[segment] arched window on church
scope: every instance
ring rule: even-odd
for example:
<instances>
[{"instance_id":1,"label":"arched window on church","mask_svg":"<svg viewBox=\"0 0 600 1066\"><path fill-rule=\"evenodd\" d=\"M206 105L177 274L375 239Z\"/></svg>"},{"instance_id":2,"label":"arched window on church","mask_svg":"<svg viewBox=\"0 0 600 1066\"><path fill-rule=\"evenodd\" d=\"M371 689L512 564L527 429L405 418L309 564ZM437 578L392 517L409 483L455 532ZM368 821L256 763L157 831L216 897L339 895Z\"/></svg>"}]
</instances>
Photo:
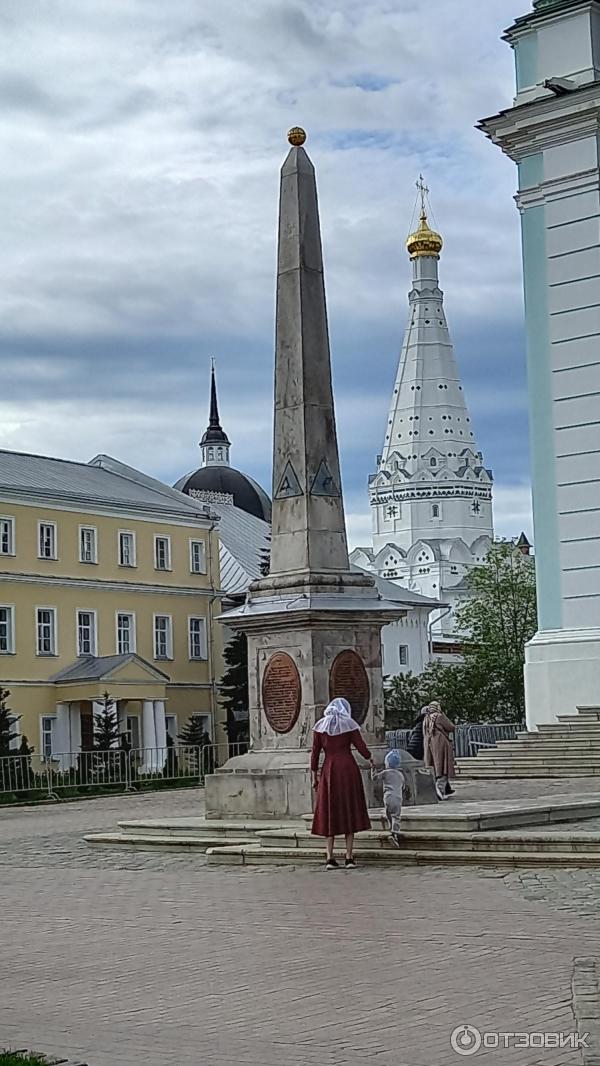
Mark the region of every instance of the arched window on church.
<instances>
[{"instance_id":1,"label":"arched window on church","mask_svg":"<svg viewBox=\"0 0 600 1066\"><path fill-rule=\"evenodd\" d=\"M223 457L223 450L220 446L217 450L217 459L222 461Z\"/></svg>"},{"instance_id":2,"label":"arched window on church","mask_svg":"<svg viewBox=\"0 0 600 1066\"><path fill-rule=\"evenodd\" d=\"M432 508L432 518L437 519L440 517L440 509L439 505L433 503Z\"/></svg>"},{"instance_id":3,"label":"arched window on church","mask_svg":"<svg viewBox=\"0 0 600 1066\"><path fill-rule=\"evenodd\" d=\"M209 448L208 451L208 458L209 460L213 460L214 458L214 450L213 448Z\"/></svg>"}]
</instances>

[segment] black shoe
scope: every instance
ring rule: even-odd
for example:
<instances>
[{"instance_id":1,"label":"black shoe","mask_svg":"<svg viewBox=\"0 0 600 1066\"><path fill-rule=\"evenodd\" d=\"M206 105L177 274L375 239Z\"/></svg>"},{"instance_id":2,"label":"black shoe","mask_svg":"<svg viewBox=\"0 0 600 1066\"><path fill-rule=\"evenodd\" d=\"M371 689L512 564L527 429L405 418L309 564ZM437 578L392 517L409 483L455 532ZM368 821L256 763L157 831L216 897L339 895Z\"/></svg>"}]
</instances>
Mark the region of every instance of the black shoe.
<instances>
[{"instance_id":1,"label":"black shoe","mask_svg":"<svg viewBox=\"0 0 600 1066\"><path fill-rule=\"evenodd\" d=\"M352 857L352 859L346 858L345 863L345 867L346 869L350 868L354 868L356 867L356 863Z\"/></svg>"},{"instance_id":2,"label":"black shoe","mask_svg":"<svg viewBox=\"0 0 600 1066\"><path fill-rule=\"evenodd\" d=\"M338 869L339 865L337 861L333 858L326 861L326 869L329 870Z\"/></svg>"},{"instance_id":3,"label":"black shoe","mask_svg":"<svg viewBox=\"0 0 600 1066\"><path fill-rule=\"evenodd\" d=\"M447 796L454 795L456 791L449 786L451 785L447 785L445 791L445 795Z\"/></svg>"}]
</instances>

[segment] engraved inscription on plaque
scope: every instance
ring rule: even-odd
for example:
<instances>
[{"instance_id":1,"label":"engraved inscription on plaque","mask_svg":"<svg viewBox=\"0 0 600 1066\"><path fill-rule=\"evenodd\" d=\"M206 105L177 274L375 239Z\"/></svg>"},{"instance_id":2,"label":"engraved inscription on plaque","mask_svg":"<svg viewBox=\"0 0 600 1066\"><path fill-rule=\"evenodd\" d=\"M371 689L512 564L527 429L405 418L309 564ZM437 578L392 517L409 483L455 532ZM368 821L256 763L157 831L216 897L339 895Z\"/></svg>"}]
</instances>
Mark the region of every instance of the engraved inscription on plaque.
<instances>
[{"instance_id":1,"label":"engraved inscription on plaque","mask_svg":"<svg viewBox=\"0 0 600 1066\"><path fill-rule=\"evenodd\" d=\"M270 657L264 672L262 684L262 702L265 715L269 724L274 731L281 734L290 733L298 718L301 705L301 682L299 672L292 658L287 653L277 652Z\"/></svg>"},{"instance_id":2,"label":"engraved inscription on plaque","mask_svg":"<svg viewBox=\"0 0 600 1066\"><path fill-rule=\"evenodd\" d=\"M329 691L330 699L343 697L350 703L353 718L361 725L364 721L369 710L370 692L369 680L366 669L361 658L354 650L348 649L338 654L331 667L329 682Z\"/></svg>"}]
</instances>

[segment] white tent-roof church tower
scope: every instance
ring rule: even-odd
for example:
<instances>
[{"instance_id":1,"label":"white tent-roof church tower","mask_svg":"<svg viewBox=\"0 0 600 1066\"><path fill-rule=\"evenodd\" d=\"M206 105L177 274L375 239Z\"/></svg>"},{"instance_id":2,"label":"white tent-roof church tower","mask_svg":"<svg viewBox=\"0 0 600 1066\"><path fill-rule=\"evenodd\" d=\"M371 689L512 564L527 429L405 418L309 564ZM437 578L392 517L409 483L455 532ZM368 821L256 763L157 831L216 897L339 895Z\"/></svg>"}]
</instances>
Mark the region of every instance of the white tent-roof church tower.
<instances>
[{"instance_id":1,"label":"white tent-roof church tower","mask_svg":"<svg viewBox=\"0 0 600 1066\"><path fill-rule=\"evenodd\" d=\"M492 474L485 467L478 448L444 313L443 293L439 286L438 267L443 238L428 225L427 190L422 179L418 183L422 205L418 229L408 237L407 248L412 263L413 283L409 298L410 310L388 417L382 453L378 458L377 471L368 482L373 524L372 548L357 548L351 561L397 583L454 607L465 597L465 577L471 567L481 564L493 539ZM452 641L454 626L453 613L441 612L432 629L441 653L444 641Z\"/></svg>"}]
</instances>

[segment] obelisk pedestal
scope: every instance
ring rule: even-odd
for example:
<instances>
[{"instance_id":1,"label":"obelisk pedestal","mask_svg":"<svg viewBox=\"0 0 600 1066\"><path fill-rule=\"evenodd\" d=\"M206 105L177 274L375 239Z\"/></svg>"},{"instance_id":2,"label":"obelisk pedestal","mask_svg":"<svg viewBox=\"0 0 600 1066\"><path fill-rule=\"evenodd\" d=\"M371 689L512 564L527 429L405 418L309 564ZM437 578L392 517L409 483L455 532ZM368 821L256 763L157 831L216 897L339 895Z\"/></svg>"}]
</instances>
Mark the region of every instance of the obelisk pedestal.
<instances>
[{"instance_id":1,"label":"obelisk pedestal","mask_svg":"<svg viewBox=\"0 0 600 1066\"><path fill-rule=\"evenodd\" d=\"M381 627L406 613L395 604L381 600L369 575L351 572L348 557L334 408L317 193L313 166L303 147L304 133L296 128L288 134L292 146L281 171L277 288L273 473L273 515L270 575L251 585L244 607L222 616L228 627L245 631L248 637L251 751L231 760L207 780L206 801L208 817L298 817L312 810L309 758L313 726L332 697L347 697L371 744L382 744L384 728L381 642ZM365 772L369 798L374 801L370 780Z\"/></svg>"}]
</instances>

